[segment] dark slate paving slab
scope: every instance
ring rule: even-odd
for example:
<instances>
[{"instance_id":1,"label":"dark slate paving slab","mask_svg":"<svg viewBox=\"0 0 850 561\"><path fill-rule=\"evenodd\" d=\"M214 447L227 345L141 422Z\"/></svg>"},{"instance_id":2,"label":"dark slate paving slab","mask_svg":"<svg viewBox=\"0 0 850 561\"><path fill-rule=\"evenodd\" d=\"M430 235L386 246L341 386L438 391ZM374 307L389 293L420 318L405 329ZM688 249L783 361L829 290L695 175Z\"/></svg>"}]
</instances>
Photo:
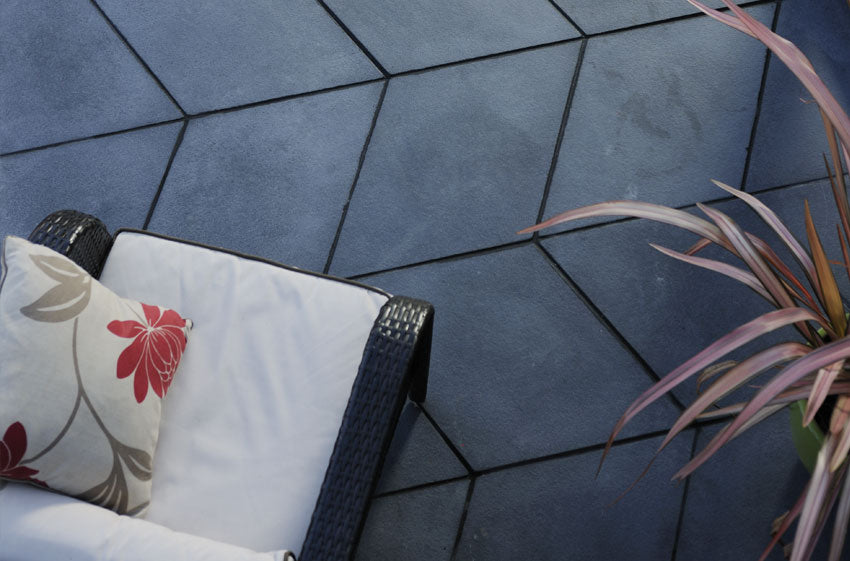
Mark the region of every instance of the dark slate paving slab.
<instances>
[{"instance_id":1,"label":"dark slate paving slab","mask_svg":"<svg viewBox=\"0 0 850 561\"><path fill-rule=\"evenodd\" d=\"M589 40L544 216L548 217L568 209L611 199L634 199L679 206L716 197L716 190L707 180L714 178L738 186L742 177L764 62L764 48L748 37L704 16L595 38ZM771 21L773 5L754 7L750 12L761 21Z\"/></svg>"},{"instance_id":2,"label":"dark slate paving slab","mask_svg":"<svg viewBox=\"0 0 850 561\"><path fill-rule=\"evenodd\" d=\"M379 97L382 84L377 83L193 120L188 127L150 225L152 230L258 255L313 270L322 270L335 235Z\"/></svg>"},{"instance_id":3,"label":"dark slate paving slab","mask_svg":"<svg viewBox=\"0 0 850 561\"><path fill-rule=\"evenodd\" d=\"M388 452L376 493L384 493L428 483L450 479L467 475L467 471L417 405L408 402L403 411L398 423L391 446Z\"/></svg>"},{"instance_id":4,"label":"dark slate paving slab","mask_svg":"<svg viewBox=\"0 0 850 561\"><path fill-rule=\"evenodd\" d=\"M373 500L355 558L359 561L449 561L466 497L469 483L465 480L380 498Z\"/></svg>"},{"instance_id":5,"label":"dark slate paving slab","mask_svg":"<svg viewBox=\"0 0 850 561\"><path fill-rule=\"evenodd\" d=\"M341 0L327 0L328 5L389 72L395 73L515 49L578 37L580 33L546 0L529 0L519 3L508 0L438 0L425 3L401 3L390 0L370 0L363 2L345 2Z\"/></svg>"},{"instance_id":6,"label":"dark slate paving slab","mask_svg":"<svg viewBox=\"0 0 850 561\"><path fill-rule=\"evenodd\" d=\"M26 237L45 216L53 211L70 208L96 215L105 222L110 231L123 227L141 228L162 177L181 125L176 123L0 158L0 238L10 234Z\"/></svg>"},{"instance_id":7,"label":"dark slate paving slab","mask_svg":"<svg viewBox=\"0 0 850 561\"><path fill-rule=\"evenodd\" d=\"M808 474L797 457L790 437L788 415L782 412L765 421L730 443L691 476L676 559L695 561L723 559L757 559L770 541L771 522L794 505L808 479ZM702 432L698 441L698 450L706 445L717 429ZM780 561L784 558L780 547L775 549L769 559L773 561ZM793 532L788 535L788 542L793 538ZM824 555L815 559L827 559Z\"/></svg>"},{"instance_id":8,"label":"dark slate paving slab","mask_svg":"<svg viewBox=\"0 0 850 561\"><path fill-rule=\"evenodd\" d=\"M698 11L685 1L675 0L642 0L638 1L620 0L597 0L593 2L589 2L582 0L554 0L588 35L657 21L695 13ZM703 3L712 7L723 7L722 1L716 0Z\"/></svg>"},{"instance_id":9,"label":"dark slate paving slab","mask_svg":"<svg viewBox=\"0 0 850 561\"><path fill-rule=\"evenodd\" d=\"M399 294L414 294L433 303L437 311L431 361L431 373L426 408L476 471L478 470L605 442L613 425L630 400L651 382L646 373L584 306L535 247L529 246L462 259L436 263L364 278L366 282ZM636 419L623 435L640 434L669 427L675 418L676 409L664 400Z\"/></svg>"},{"instance_id":10,"label":"dark slate paving slab","mask_svg":"<svg viewBox=\"0 0 850 561\"><path fill-rule=\"evenodd\" d=\"M661 440L655 439L614 447L599 476L595 478L601 452L597 451L581 455L542 462L485 475L477 479L456 560L510 561L521 558L539 561L621 559L654 561L671 558L684 486L670 483L670 476L688 460L693 438L687 431L661 454L646 477L616 505L608 506L621 495L643 470Z\"/></svg>"},{"instance_id":11,"label":"dark slate paving slab","mask_svg":"<svg viewBox=\"0 0 850 561\"><path fill-rule=\"evenodd\" d=\"M7 0L0 5L0 104L0 153L4 153L162 121L180 117L180 113L88 0L71 0L64 2L45 0Z\"/></svg>"},{"instance_id":12,"label":"dark slate paving slab","mask_svg":"<svg viewBox=\"0 0 850 561\"><path fill-rule=\"evenodd\" d=\"M187 112L196 113L381 77L379 71L314 0L293 0L285 2L262 0L245 5L224 0L213 0L126 2L119 0L99 0L100 5Z\"/></svg>"},{"instance_id":13,"label":"dark slate paving slab","mask_svg":"<svg viewBox=\"0 0 850 561\"><path fill-rule=\"evenodd\" d=\"M343 275L364 273L516 240L515 231L536 219L579 47L573 43L436 70L391 80L342 233L331 271Z\"/></svg>"},{"instance_id":14,"label":"dark slate paving slab","mask_svg":"<svg viewBox=\"0 0 850 561\"><path fill-rule=\"evenodd\" d=\"M813 98L780 60L773 56L769 68L763 101L749 169L748 188L753 190L803 181L826 176L821 153L829 153L821 118L816 104L803 102ZM792 0L782 4L776 31L796 44L810 60L816 70L846 111L850 112L850 59L845 55L850 49L850 11L845 3L837 1L815 3Z\"/></svg>"},{"instance_id":15,"label":"dark slate paving slab","mask_svg":"<svg viewBox=\"0 0 850 561\"><path fill-rule=\"evenodd\" d=\"M625 337L660 375L665 374L735 327L772 309L765 301L744 286L721 275L685 264L661 254L648 246L649 241L683 252L696 240L695 236L667 226L645 221L624 222L546 239L543 244ZM829 257L840 258L840 250L834 231L837 218L828 184L820 182L769 192L762 197L764 202L772 207L805 245L805 235L802 215L803 199L808 198ZM730 215L744 227L771 243L782 256L787 255L762 222L741 203L727 202L711 206ZM696 384L688 380L674 391L683 402L690 403L696 396ZM727 260L724 252L711 247L702 256ZM776 337L746 346L742 355L761 348ZM795 331L789 329L781 332L782 338L798 339ZM789 266L794 267L793 259L784 257ZM847 287L845 280L839 277L842 286Z\"/></svg>"}]
</instances>

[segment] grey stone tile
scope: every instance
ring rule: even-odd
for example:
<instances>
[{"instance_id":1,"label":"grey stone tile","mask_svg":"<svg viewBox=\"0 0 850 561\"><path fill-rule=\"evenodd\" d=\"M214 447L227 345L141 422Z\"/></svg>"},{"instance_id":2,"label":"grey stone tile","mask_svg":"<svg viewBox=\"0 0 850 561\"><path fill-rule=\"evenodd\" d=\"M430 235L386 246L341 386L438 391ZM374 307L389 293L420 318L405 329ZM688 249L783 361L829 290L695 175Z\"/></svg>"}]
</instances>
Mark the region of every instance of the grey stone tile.
<instances>
[{"instance_id":1,"label":"grey stone tile","mask_svg":"<svg viewBox=\"0 0 850 561\"><path fill-rule=\"evenodd\" d=\"M111 232L120 227L142 227L162 177L181 125L176 123L0 158L0 238L10 234L26 237L47 214L61 209L73 209L92 214L103 220Z\"/></svg>"},{"instance_id":2,"label":"grey stone tile","mask_svg":"<svg viewBox=\"0 0 850 561\"><path fill-rule=\"evenodd\" d=\"M467 493L469 482L465 480L379 498L373 500L355 557L356 561L449 561Z\"/></svg>"},{"instance_id":3,"label":"grey stone tile","mask_svg":"<svg viewBox=\"0 0 850 561\"><path fill-rule=\"evenodd\" d=\"M753 148L747 184L751 190L799 182L827 176L821 154L829 152L822 121L816 104L806 102L814 99L780 60L773 56L770 62L757 131ZM850 49L850 28L847 4L839 1L823 2L807 2L792 0L782 3L776 31L796 44L805 54L845 111L850 112L850 59L845 55Z\"/></svg>"},{"instance_id":4,"label":"grey stone tile","mask_svg":"<svg viewBox=\"0 0 850 561\"><path fill-rule=\"evenodd\" d=\"M545 240L543 244L592 300L659 375L664 375L737 326L771 310L771 306L748 288L726 277L678 261L661 254L649 247L650 241L682 252L697 240L695 236L668 226L641 220L607 225ZM820 182L765 193L761 198L784 220L805 246L803 200L808 199L828 255L839 260L840 250L834 230L837 217L828 184ZM792 268L797 269L792 259L764 224L742 203L735 201L710 205L728 214L746 229L768 241ZM788 328L771 337L752 343L731 357L745 356L781 338L800 339L795 330ZM690 403L696 396L696 382L686 381L673 391L683 402ZM735 262L714 246L706 250L701 256ZM846 288L846 279L839 277L840 284Z\"/></svg>"},{"instance_id":5,"label":"grey stone tile","mask_svg":"<svg viewBox=\"0 0 850 561\"><path fill-rule=\"evenodd\" d=\"M613 448L599 476L595 477L601 451L542 462L485 475L477 479L457 555L457 561L485 559L489 561L505 561L523 558L538 561L559 561L565 559L580 561L617 560L654 561L671 558L684 486L672 484L669 477L688 460L693 438L689 431L673 441L658 458L645 478L617 504L609 504L623 493L644 469L661 440L657 439L627 444Z\"/></svg>"},{"instance_id":6,"label":"grey stone tile","mask_svg":"<svg viewBox=\"0 0 850 561\"><path fill-rule=\"evenodd\" d=\"M395 2L391 0L371 0L356 2L345 2L341 0L326 0L329 6L388 71L394 73L577 37L579 32L546 0L525 0L520 3L509 0L435 0L428 2Z\"/></svg>"},{"instance_id":7,"label":"grey stone tile","mask_svg":"<svg viewBox=\"0 0 850 561\"><path fill-rule=\"evenodd\" d=\"M536 219L579 47L573 43L391 79L331 268L335 274L349 275L363 273L516 240L515 231Z\"/></svg>"},{"instance_id":8,"label":"grey stone tile","mask_svg":"<svg viewBox=\"0 0 850 561\"><path fill-rule=\"evenodd\" d=\"M545 217L576 207L612 199L633 199L679 206L716 197L716 190L708 180L717 179L736 186L741 182L766 52L758 42L705 16L598 37L589 39L545 211ZM771 21L773 5L751 8L751 14L763 21Z\"/></svg>"},{"instance_id":9,"label":"grey stone tile","mask_svg":"<svg viewBox=\"0 0 850 561\"><path fill-rule=\"evenodd\" d=\"M592 34L643 24L689 14L698 13L696 9L685 1L673 0L595 0L591 2L584 0L554 0L576 23L585 33ZM716 0L704 3L714 8L723 6L722 0Z\"/></svg>"},{"instance_id":10,"label":"grey stone tile","mask_svg":"<svg viewBox=\"0 0 850 561\"><path fill-rule=\"evenodd\" d=\"M0 6L0 115L0 153L4 153L153 123L180 117L180 113L88 0L71 0L60 2L45 0L6 0Z\"/></svg>"},{"instance_id":11,"label":"grey stone tile","mask_svg":"<svg viewBox=\"0 0 850 561\"><path fill-rule=\"evenodd\" d=\"M259 0L246 4L220 0L210 0L126 2L119 0L99 0L100 5L187 112L196 113L381 77L379 72L351 40L314 0L291 0L286 2Z\"/></svg>"},{"instance_id":12,"label":"grey stone tile","mask_svg":"<svg viewBox=\"0 0 850 561\"><path fill-rule=\"evenodd\" d=\"M420 266L364 278L366 282L399 294L415 295L434 303L436 314L427 409L474 469L478 470L597 444L606 440L613 425L631 399L651 383L649 377L610 333L596 320L535 247L531 246ZM646 433L671 426L676 414L675 407L664 399L627 427L624 436Z\"/></svg>"},{"instance_id":13,"label":"grey stone tile","mask_svg":"<svg viewBox=\"0 0 850 561\"><path fill-rule=\"evenodd\" d=\"M788 416L784 411L770 418L728 444L691 476L680 535L677 558L692 561L724 559L758 559L769 542L772 521L793 506L808 480L808 474L797 457L790 436ZM704 431L700 436L697 450L701 450L715 433L715 429ZM784 558L780 546L774 549L769 560L779 561ZM787 535L787 541L793 540L793 531ZM827 559L819 556L815 559Z\"/></svg>"},{"instance_id":14,"label":"grey stone tile","mask_svg":"<svg viewBox=\"0 0 850 561\"><path fill-rule=\"evenodd\" d=\"M150 225L151 230L258 255L307 269L322 270L337 229L381 90L381 84L376 83L193 120L189 125Z\"/></svg>"},{"instance_id":15,"label":"grey stone tile","mask_svg":"<svg viewBox=\"0 0 850 561\"><path fill-rule=\"evenodd\" d=\"M387 455L376 493L383 493L467 475L466 470L418 406L408 403L402 413L395 431L393 440Z\"/></svg>"}]
</instances>

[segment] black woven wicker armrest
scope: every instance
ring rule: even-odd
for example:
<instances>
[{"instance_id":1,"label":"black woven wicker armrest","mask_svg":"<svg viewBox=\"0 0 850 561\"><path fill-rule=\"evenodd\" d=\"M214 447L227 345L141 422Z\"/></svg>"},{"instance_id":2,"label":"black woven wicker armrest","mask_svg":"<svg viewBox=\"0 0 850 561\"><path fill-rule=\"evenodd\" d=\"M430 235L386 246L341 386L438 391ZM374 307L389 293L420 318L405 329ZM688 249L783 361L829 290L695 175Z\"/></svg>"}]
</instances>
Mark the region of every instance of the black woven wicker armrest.
<instances>
[{"instance_id":1,"label":"black woven wicker armrest","mask_svg":"<svg viewBox=\"0 0 850 561\"><path fill-rule=\"evenodd\" d=\"M93 216L72 210L61 210L48 215L33 231L28 238L31 242L46 246L68 257L94 277L98 278L113 242L112 238L103 222Z\"/></svg>"},{"instance_id":2,"label":"black woven wicker armrest","mask_svg":"<svg viewBox=\"0 0 850 561\"><path fill-rule=\"evenodd\" d=\"M423 402L426 392L434 308L426 302L394 295L383 307L372 329L325 477L300 556L298 561L344 561L353 557L388 448L408 391L414 401Z\"/></svg>"}]
</instances>

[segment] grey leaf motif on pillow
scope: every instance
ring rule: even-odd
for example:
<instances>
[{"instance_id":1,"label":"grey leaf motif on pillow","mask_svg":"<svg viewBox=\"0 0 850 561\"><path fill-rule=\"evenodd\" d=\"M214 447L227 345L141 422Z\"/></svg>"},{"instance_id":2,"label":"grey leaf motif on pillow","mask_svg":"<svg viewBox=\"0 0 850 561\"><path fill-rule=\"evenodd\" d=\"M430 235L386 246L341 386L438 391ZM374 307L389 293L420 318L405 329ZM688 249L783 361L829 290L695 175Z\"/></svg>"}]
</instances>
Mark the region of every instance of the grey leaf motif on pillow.
<instances>
[{"instance_id":1,"label":"grey leaf motif on pillow","mask_svg":"<svg viewBox=\"0 0 850 561\"><path fill-rule=\"evenodd\" d=\"M118 454L131 473L138 479L142 481L150 480L152 476L152 456L143 450L115 442L112 446L116 446Z\"/></svg>"},{"instance_id":2,"label":"grey leaf motif on pillow","mask_svg":"<svg viewBox=\"0 0 850 561\"><path fill-rule=\"evenodd\" d=\"M128 493L127 484L123 470L118 455L113 453L113 467L106 479L102 482L76 496L76 498L115 510L120 513L126 512L128 505Z\"/></svg>"},{"instance_id":3,"label":"grey leaf motif on pillow","mask_svg":"<svg viewBox=\"0 0 850 561\"><path fill-rule=\"evenodd\" d=\"M66 321L74 318L84 310L88 304L91 292L91 276L66 259L58 256L30 255L30 258L37 267L49 277L60 283L48 291L36 301L20 310L23 315L36 321L56 323Z\"/></svg>"},{"instance_id":4,"label":"grey leaf motif on pillow","mask_svg":"<svg viewBox=\"0 0 850 561\"><path fill-rule=\"evenodd\" d=\"M144 481L151 480L152 460L150 455L142 450L125 445L117 441L108 431L106 435L110 442L113 452L113 467L106 479L100 483L78 495L77 498L124 513L128 511L128 502L129 496L127 482L122 466L122 462L137 479Z\"/></svg>"}]
</instances>

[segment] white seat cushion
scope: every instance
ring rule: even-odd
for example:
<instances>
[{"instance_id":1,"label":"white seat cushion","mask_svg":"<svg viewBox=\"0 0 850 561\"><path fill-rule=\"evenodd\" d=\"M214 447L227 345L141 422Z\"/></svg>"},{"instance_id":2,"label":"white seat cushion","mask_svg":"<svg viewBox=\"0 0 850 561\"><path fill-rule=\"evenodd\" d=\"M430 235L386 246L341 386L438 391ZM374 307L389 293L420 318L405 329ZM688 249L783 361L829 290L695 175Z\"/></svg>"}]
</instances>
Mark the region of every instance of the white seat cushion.
<instances>
[{"instance_id":1,"label":"white seat cushion","mask_svg":"<svg viewBox=\"0 0 850 561\"><path fill-rule=\"evenodd\" d=\"M259 553L244 548L174 531L145 520L118 515L110 510L22 483L10 483L0 490L0 558L4 561L40 561L51 560L78 561L148 561L171 560L200 561L284 561L292 558L283 551Z\"/></svg>"},{"instance_id":2,"label":"white seat cushion","mask_svg":"<svg viewBox=\"0 0 850 561\"><path fill-rule=\"evenodd\" d=\"M102 272L101 282L120 295L173 308L194 321L193 337L163 405L163 415L153 472L152 497L147 519L172 529L260 551L286 549L300 551L371 327L388 295L370 289L283 268L246 257L135 232L119 234Z\"/></svg>"}]
</instances>

